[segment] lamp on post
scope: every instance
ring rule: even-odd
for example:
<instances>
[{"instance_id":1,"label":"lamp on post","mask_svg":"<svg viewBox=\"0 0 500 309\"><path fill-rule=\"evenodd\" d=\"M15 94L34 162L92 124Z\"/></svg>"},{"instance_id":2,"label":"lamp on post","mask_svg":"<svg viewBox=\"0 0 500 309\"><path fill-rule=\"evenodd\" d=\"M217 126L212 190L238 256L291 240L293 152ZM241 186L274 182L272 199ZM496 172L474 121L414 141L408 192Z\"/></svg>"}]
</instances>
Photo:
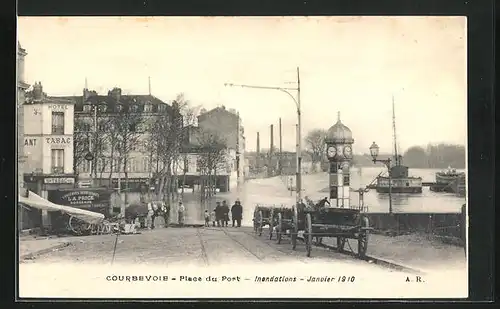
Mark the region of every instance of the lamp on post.
<instances>
[{"instance_id":1,"label":"lamp on post","mask_svg":"<svg viewBox=\"0 0 500 309\"><path fill-rule=\"evenodd\" d=\"M392 161L390 157L386 159L377 159L377 158L379 154L379 146L374 142L373 142L369 149L372 157L372 160L374 164L378 162L382 163L387 167L389 176L389 182L388 186L389 190L389 213L393 215L392 204L392 187L391 166L391 161Z\"/></svg>"},{"instance_id":2,"label":"lamp on post","mask_svg":"<svg viewBox=\"0 0 500 309\"><path fill-rule=\"evenodd\" d=\"M296 111L298 120L297 129L296 154L297 169L296 170L296 203L298 204L302 199L302 150L301 121L301 97L300 76L299 69L297 66L297 86L289 88L281 87L258 86L252 85L247 85L228 83L223 84L227 87L237 87L257 89L272 90L277 90L286 93L294 102L296 106ZM296 91L296 96L292 95L289 91ZM271 166L267 167L271 169Z\"/></svg>"}]
</instances>

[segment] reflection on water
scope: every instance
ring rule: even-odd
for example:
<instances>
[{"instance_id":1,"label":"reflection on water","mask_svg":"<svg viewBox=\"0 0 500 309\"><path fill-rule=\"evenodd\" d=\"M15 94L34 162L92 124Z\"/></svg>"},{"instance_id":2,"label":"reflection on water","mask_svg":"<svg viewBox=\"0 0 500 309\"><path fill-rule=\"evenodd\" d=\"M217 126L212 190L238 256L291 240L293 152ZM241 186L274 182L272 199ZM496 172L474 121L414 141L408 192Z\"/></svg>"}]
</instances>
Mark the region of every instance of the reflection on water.
<instances>
[{"instance_id":1,"label":"reflection on water","mask_svg":"<svg viewBox=\"0 0 500 309\"><path fill-rule=\"evenodd\" d=\"M232 192L225 194L217 194L216 199L221 200L226 199L230 205L238 198L242 201L244 209L244 221L246 225L251 224L255 204L278 204L292 205L295 201L295 194L287 190L285 178L275 177L273 178L248 180L239 189L237 193L235 188ZM422 194L392 194L393 212L460 212L461 205L465 203L465 199L449 193L431 192L428 187L424 187ZM324 173L303 175L303 185L304 195L314 200L318 200L328 195L328 175ZM355 168L351 170L351 189L357 189L370 183L384 168L370 167L360 171ZM371 190L364 194L364 202L370 212L389 212L389 194L379 194ZM410 175L422 177L424 182L435 182L435 173L440 170L426 169L410 169ZM358 205L359 201L358 193L351 191L351 204ZM200 220L202 215L200 210Z\"/></svg>"}]
</instances>

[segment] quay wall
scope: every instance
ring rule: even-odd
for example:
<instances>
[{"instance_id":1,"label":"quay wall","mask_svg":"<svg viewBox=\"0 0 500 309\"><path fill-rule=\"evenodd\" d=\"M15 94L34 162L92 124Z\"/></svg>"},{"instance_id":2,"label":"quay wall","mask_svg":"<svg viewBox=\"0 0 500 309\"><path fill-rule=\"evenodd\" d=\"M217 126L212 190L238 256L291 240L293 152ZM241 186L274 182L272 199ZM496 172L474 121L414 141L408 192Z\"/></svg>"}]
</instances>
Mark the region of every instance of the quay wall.
<instances>
[{"instance_id":1,"label":"quay wall","mask_svg":"<svg viewBox=\"0 0 500 309\"><path fill-rule=\"evenodd\" d=\"M369 219L370 225L374 229L374 233L392 235L397 235L417 233L424 234L437 238L445 242L463 246L465 245L466 225L465 207L461 213L395 213L391 214L387 213L367 213Z\"/></svg>"}]
</instances>

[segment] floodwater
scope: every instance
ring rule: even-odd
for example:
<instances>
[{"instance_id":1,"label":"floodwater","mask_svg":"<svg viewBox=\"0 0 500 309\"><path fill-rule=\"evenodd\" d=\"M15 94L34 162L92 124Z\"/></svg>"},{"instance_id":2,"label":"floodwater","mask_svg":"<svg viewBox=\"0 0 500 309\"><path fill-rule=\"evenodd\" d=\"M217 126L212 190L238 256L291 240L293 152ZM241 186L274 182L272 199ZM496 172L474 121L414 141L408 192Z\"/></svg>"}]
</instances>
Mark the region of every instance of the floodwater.
<instances>
[{"instance_id":1,"label":"floodwater","mask_svg":"<svg viewBox=\"0 0 500 309\"><path fill-rule=\"evenodd\" d=\"M278 204L292 205L295 201L295 192L287 191L287 178L283 176L263 179L255 179L247 181L238 188L234 188L231 193L215 195L217 200L227 200L230 206L236 198L240 199L244 208L243 220L245 225L250 224L253 217L253 212L255 205L260 204L269 205ZM454 194L433 192L424 186L422 194L392 194L393 213L401 212L422 213L428 212L439 213L459 213L465 201L465 197L458 197ZM303 175L303 196L307 196L314 200L318 200L328 195L328 173L317 173L313 174ZM371 182L384 168L373 167L351 168L351 188L355 190L365 186ZM368 208L368 212L389 212L389 201L388 194L381 194L373 190L364 193L364 203ZM410 176L417 176L422 177L424 182L434 182L437 169L410 169ZM351 205L359 205L359 197L357 192L350 192Z\"/></svg>"}]
</instances>

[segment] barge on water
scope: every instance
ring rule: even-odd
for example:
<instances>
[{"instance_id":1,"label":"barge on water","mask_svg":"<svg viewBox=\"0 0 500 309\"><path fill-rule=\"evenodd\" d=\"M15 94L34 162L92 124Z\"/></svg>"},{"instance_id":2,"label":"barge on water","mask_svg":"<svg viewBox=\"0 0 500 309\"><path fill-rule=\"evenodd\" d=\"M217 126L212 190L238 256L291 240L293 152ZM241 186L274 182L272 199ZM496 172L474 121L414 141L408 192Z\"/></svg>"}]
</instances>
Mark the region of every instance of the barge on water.
<instances>
[{"instance_id":1,"label":"barge on water","mask_svg":"<svg viewBox=\"0 0 500 309\"><path fill-rule=\"evenodd\" d=\"M450 167L448 169L444 171L437 172L435 176L436 178L436 182L430 186L430 190L434 192L438 192L455 193L460 196L465 196L465 172L458 172Z\"/></svg>"},{"instance_id":2,"label":"barge on water","mask_svg":"<svg viewBox=\"0 0 500 309\"><path fill-rule=\"evenodd\" d=\"M393 96L392 105L392 109L393 115L392 119L393 135L393 147L394 145L393 159L388 159L386 164L388 169L389 176L383 176L379 174L376 179L376 183L375 188L377 193L422 193L422 178L409 176L409 167L402 165L402 156L398 154L398 150L396 138L396 124L395 115L394 98ZM378 153L378 147L374 142L371 148L370 146L370 150L372 153L372 147L376 147L376 152L372 154L375 163L375 158Z\"/></svg>"},{"instance_id":3,"label":"barge on water","mask_svg":"<svg viewBox=\"0 0 500 309\"><path fill-rule=\"evenodd\" d=\"M416 193L414 194L422 193L422 188L423 186L421 177L409 176L409 168L401 164L401 155L396 161L396 165L392 166L389 170L389 175L387 176L379 175L376 180L375 190L379 193Z\"/></svg>"}]
</instances>

